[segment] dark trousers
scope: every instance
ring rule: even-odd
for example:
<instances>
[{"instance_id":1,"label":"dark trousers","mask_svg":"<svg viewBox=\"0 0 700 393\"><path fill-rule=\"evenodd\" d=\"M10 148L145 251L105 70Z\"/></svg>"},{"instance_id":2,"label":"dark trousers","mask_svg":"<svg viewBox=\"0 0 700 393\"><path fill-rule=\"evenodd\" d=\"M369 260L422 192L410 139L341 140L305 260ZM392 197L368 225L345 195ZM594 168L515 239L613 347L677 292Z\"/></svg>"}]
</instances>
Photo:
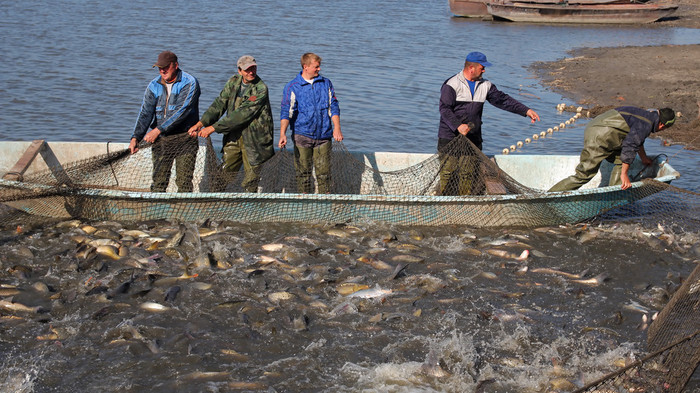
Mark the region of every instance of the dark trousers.
<instances>
[{"instance_id":1,"label":"dark trousers","mask_svg":"<svg viewBox=\"0 0 700 393\"><path fill-rule=\"evenodd\" d=\"M153 168L151 192L165 192L169 183L173 161L176 165L176 183L178 188L178 192L193 192L193 174L196 162L196 157L198 149L198 143L197 138L190 137L186 134L179 134L171 136L160 136L156 142L152 145L152 156Z\"/></svg>"},{"instance_id":2,"label":"dark trousers","mask_svg":"<svg viewBox=\"0 0 700 393\"><path fill-rule=\"evenodd\" d=\"M439 195L472 195L481 193L483 188L483 182L479 180L480 168L481 170L479 159L472 150L476 147L472 144L467 143L466 137L457 136L465 139L454 141L440 138L438 141L438 156L440 163L439 180Z\"/></svg>"}]
</instances>

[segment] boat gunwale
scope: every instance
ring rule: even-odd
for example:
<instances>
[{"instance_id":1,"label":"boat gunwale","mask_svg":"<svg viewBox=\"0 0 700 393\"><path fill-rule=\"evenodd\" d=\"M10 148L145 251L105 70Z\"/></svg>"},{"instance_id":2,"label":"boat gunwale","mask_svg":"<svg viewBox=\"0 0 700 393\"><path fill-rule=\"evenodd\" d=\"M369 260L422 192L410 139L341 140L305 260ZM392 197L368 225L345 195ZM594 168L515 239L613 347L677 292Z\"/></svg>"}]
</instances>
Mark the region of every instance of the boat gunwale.
<instances>
[{"instance_id":1,"label":"boat gunwale","mask_svg":"<svg viewBox=\"0 0 700 393\"><path fill-rule=\"evenodd\" d=\"M314 194L292 193L254 193L232 192L193 192L189 193L169 192L150 192L113 190L93 188L78 188L70 190L69 194L118 199L142 199L148 201L186 200L216 201L235 200L286 200L309 201L334 201L424 203L442 204L458 202L472 202L476 203L522 201L533 201L549 199L560 199L578 196L588 196L596 194L607 194L627 191L648 185L644 180L632 182L630 189L622 190L620 185L607 186L569 191L549 192L542 190L538 192L518 194L494 195L475 195L453 196L358 194ZM14 188L39 188L49 191L55 188L54 186L0 179L0 186L10 186ZM678 178L680 174L676 173L652 179L667 184ZM44 197L40 195L36 198Z\"/></svg>"}]
</instances>

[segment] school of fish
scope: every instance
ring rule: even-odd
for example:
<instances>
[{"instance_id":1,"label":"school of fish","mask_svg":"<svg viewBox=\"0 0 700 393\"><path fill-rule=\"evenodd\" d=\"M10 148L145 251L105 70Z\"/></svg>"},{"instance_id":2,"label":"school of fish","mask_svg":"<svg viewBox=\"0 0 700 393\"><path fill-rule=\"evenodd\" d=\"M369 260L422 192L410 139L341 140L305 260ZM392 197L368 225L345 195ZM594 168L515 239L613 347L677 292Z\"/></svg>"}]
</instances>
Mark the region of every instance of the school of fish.
<instances>
[{"instance_id":1,"label":"school of fish","mask_svg":"<svg viewBox=\"0 0 700 393\"><path fill-rule=\"evenodd\" d=\"M231 222L182 223L162 221L129 223L66 221L51 224L6 226L0 233L0 349L3 354L0 390L31 391L335 391L420 391L567 392L636 359L645 351L645 330L700 259L698 234L675 232L660 225L650 232L631 224L597 225L585 224L528 230L481 230L462 228L403 228L377 224L339 225L246 224Z\"/></svg>"}]
</instances>

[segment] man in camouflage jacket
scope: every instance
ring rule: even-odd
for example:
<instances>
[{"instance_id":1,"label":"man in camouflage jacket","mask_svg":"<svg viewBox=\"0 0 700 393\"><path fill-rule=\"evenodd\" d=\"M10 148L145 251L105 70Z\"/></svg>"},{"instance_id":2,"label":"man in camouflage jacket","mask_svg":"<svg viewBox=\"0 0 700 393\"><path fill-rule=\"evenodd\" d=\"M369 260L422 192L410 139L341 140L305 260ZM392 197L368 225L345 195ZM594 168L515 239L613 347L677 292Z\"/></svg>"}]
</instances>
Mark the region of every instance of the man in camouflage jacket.
<instances>
[{"instance_id":1,"label":"man in camouflage jacket","mask_svg":"<svg viewBox=\"0 0 700 393\"><path fill-rule=\"evenodd\" d=\"M575 170L574 174L562 180L550 188L549 192L576 190L591 180L598 172L603 160L607 161L614 165L609 177L608 186L620 185L623 190L631 187L631 180L628 172L638 153L642 162L646 167L653 162L647 155L644 146L644 142L651 134L667 128L673 125L675 121L675 112L670 108L653 109L649 110L631 106L622 106L610 110L598 116L589 122L584 131L584 147L580 155L580 161Z\"/></svg>"},{"instance_id":2,"label":"man in camouflage jacket","mask_svg":"<svg viewBox=\"0 0 700 393\"><path fill-rule=\"evenodd\" d=\"M257 192L262 164L274 155L273 140L273 120L267 87L257 74L257 65L253 56L243 56L237 61L238 73L230 78L219 95L203 115L200 121L189 129L189 134L207 138L214 132L223 134L223 167L225 171L237 173L242 165L246 174L241 185L246 192Z\"/></svg>"}]
</instances>

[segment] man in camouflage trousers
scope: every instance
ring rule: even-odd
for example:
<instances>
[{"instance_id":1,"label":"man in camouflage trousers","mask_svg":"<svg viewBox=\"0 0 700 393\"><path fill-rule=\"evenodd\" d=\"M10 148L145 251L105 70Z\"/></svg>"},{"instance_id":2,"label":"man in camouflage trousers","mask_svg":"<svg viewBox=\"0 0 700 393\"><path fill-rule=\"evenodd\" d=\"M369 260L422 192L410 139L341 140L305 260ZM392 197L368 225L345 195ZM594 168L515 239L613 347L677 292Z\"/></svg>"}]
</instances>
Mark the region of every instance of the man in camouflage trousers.
<instances>
[{"instance_id":1,"label":"man in camouflage trousers","mask_svg":"<svg viewBox=\"0 0 700 393\"><path fill-rule=\"evenodd\" d=\"M638 154L645 167L653 162L646 154L644 147L644 142L651 134L665 129L672 126L675 121L675 112L670 108L652 109L648 110L631 106L622 106L607 111L593 119L586 127L584 131L584 147L580 155L580 161L575 170L574 174L562 180L550 188L548 192L554 192L576 190L591 180L598 172L603 160L606 160L614 165L610 175L608 185L620 185L623 190L631 187L631 182L628 170Z\"/></svg>"},{"instance_id":2,"label":"man in camouflage trousers","mask_svg":"<svg viewBox=\"0 0 700 393\"><path fill-rule=\"evenodd\" d=\"M246 55L237 60L238 75L233 76L228 80L220 94L203 115L200 121L189 129L189 134L207 138L214 132L223 134L223 170L235 173L243 166L245 174L242 186L246 192L257 192L262 164L274 155L273 140L273 120L267 87L257 74L257 65L254 57ZM218 185L223 189L226 185Z\"/></svg>"}]
</instances>

